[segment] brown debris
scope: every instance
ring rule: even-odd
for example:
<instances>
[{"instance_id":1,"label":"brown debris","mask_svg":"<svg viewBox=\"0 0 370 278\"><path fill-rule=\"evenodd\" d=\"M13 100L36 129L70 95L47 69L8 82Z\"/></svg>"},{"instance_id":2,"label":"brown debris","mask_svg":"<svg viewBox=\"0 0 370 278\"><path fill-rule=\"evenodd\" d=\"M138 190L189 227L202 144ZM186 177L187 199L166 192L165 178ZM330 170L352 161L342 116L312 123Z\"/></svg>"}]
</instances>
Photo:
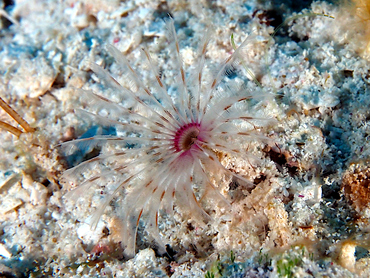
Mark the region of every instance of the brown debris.
<instances>
[{"instance_id":1,"label":"brown debris","mask_svg":"<svg viewBox=\"0 0 370 278\"><path fill-rule=\"evenodd\" d=\"M349 200L353 207L357 212L362 214L364 211L364 209L370 208L370 169L369 165L353 164L350 170L347 171L343 178L342 184L342 188L344 191L347 200Z\"/></svg>"}]
</instances>

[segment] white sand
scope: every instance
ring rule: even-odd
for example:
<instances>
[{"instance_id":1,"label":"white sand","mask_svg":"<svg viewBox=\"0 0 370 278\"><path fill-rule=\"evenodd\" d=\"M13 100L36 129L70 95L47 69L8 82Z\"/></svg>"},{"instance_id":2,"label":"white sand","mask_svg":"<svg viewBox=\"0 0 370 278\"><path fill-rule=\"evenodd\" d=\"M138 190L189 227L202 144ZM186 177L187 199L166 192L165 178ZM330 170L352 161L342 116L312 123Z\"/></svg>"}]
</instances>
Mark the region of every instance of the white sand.
<instances>
[{"instance_id":1,"label":"white sand","mask_svg":"<svg viewBox=\"0 0 370 278\"><path fill-rule=\"evenodd\" d=\"M168 55L163 19L170 13L174 17L185 66L191 65L196 58L197 43L201 40L206 24L212 23L214 32L206 57L214 65L224 60L233 50L230 39L232 33L238 46L248 34L254 33L266 38L275 28L264 23L281 14L283 21L294 14L288 6L261 4L257 1L205 1L201 4L193 4L189 1L129 1L107 0L87 1L19 0L5 9L13 24L2 17L0 44L0 96L6 101L38 131L31 134L22 134L19 139L3 130L0 135L0 272L33 277L49 276L64 277L168 277L203 277L208 270L217 273L218 262L225 277L276 277L295 273L296 277L332 277L369 276L369 257L367 253L369 205L365 203L355 209L350 204L357 195L345 198L341 189L343 175L352 173L350 165L355 164L365 168L370 150L367 142L370 99L368 88L369 70L368 55L359 18L346 9L324 2L316 2L302 12L305 16L288 21L272 41L266 53L266 40L254 40L247 58L249 68L272 97L255 111L256 115L276 118L279 123L263 131L279 145L267 147L262 141L251 144L249 151L262 160L258 166L253 167L230 155L222 159L225 166L246 176L258 185L252 191L242 187L231 187L226 179L215 177L222 193L233 202L234 215L224 215L223 208L212 203L212 199L204 201L205 209L212 212L213 221L202 226L176 211L174 218L161 217L159 223L163 239L169 243L175 254L172 263L168 258L156 256L151 247L156 248L149 235L140 230L137 256L130 260L124 260L119 245L120 221L115 202L107 208L94 232L87 223L101 197L99 191L91 190L75 204L61 197L70 189L58 179L67 166L56 144L82 136L94 123L73 111L85 107L77 89L82 88L104 93L106 97L119 101L113 90L106 90L89 71L89 62L106 65L117 79L119 71L105 49L106 44L112 44L125 53L135 69L145 63L139 48L146 47L169 80L173 74L174 63ZM17 125L5 112L0 110L0 120ZM149 80L148 71L140 71L144 82ZM230 261L230 250L236 255L236 264ZM333 17L309 15L310 12L327 14ZM98 250L103 254L97 257L92 254ZM248 88L256 88L252 81ZM289 12L281 13L285 6Z\"/></svg>"}]
</instances>

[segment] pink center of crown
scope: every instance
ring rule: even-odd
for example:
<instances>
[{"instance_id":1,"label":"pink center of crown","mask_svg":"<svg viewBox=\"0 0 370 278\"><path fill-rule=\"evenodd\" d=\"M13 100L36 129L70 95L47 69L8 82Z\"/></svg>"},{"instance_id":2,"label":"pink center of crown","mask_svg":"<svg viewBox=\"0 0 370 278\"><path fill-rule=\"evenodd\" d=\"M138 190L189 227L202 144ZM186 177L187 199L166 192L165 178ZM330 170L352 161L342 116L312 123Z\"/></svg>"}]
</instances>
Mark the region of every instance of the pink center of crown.
<instances>
[{"instance_id":1,"label":"pink center of crown","mask_svg":"<svg viewBox=\"0 0 370 278\"><path fill-rule=\"evenodd\" d=\"M190 123L183 126L176 132L174 140L174 144L176 151L176 152L185 151L189 150L192 146L198 139L198 136L200 132L200 124L196 123Z\"/></svg>"}]
</instances>

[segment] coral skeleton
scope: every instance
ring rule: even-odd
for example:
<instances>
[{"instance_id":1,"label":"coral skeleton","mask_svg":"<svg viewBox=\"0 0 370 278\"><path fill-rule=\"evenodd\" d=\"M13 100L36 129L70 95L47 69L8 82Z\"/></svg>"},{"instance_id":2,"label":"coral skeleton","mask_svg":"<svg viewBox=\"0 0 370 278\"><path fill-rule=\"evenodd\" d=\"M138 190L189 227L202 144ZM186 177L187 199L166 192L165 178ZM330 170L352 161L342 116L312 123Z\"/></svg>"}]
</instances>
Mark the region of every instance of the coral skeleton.
<instances>
[{"instance_id":1,"label":"coral skeleton","mask_svg":"<svg viewBox=\"0 0 370 278\"><path fill-rule=\"evenodd\" d=\"M199 45L197 62L188 75L185 69L173 20L168 18L166 24L177 73L171 91L148 52L143 49L142 53L147 60L152 82L146 84L121 52L111 44L106 47L126 76L127 82L121 82L105 69L92 62L90 67L104 85L114 90L122 99L113 101L100 94L85 90L77 91L85 98L90 111L82 110L79 112L90 117L103 126L115 127L116 135L102 135L66 142L61 145L71 152L77 148L87 148L113 146L110 152L102 151L99 155L64 172L63 178L72 184L79 183L77 187L66 194L66 198L75 201L89 191L90 187L97 186L106 192L104 200L90 220L91 227L96 227L104 211L116 197L122 200L120 209L123 226L121 238L125 254L129 257L135 255L136 237L139 224L142 219L148 232L158 244L161 252L165 252L165 245L158 229L158 220L162 212L173 216L175 206L195 219L207 221L213 218L205 211L201 203L207 197L216 199L226 207L232 206L227 197L221 194L215 177L219 175L251 184L248 179L225 167L221 162L220 154L224 153L241 159L251 165L259 160L249 152L246 144L255 141L269 142L268 138L264 136L261 129L273 120L263 116L254 117L252 110L268 98L252 80L245 66L246 62L242 59L256 36L250 35L214 72L206 66L206 50L211 37L209 30ZM93 169L101 170L87 178L84 174Z\"/></svg>"}]
</instances>

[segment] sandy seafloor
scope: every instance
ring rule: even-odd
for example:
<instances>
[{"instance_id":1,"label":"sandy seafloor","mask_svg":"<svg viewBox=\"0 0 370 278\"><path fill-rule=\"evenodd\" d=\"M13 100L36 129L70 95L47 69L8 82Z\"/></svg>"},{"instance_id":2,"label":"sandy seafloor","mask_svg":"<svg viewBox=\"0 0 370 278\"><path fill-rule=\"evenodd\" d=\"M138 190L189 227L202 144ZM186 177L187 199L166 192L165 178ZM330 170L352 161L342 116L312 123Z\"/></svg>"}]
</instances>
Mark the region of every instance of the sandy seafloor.
<instances>
[{"instance_id":1,"label":"sandy seafloor","mask_svg":"<svg viewBox=\"0 0 370 278\"><path fill-rule=\"evenodd\" d=\"M369 143L367 139L370 133L368 122L370 106L368 48L367 18L363 8L329 2L291 1L134 1L100 0L93 1L16 0L0 2L2 9L0 37L0 96L37 130L17 137L5 131L0 132L0 277L206 277L291 277L370 277L369 237L370 197ZM244 188L221 177L217 182L222 194L232 202L234 215L223 216L223 208L213 204L211 199L203 200L203 205L213 220L204 225L199 225L189 217L176 210L173 218L161 216L159 220L160 231L165 242L169 244L167 255L158 255L156 245L141 227L139 231L136 257L125 259L119 246L119 209L108 206L95 231L91 230L87 220L96 208L100 193L95 189L87 189L76 204L62 197L70 188L60 180L61 173L85 155L67 156L57 145L62 142L78 138L88 131L95 135L102 126L77 112L85 106L78 88L90 89L104 95L105 88L89 70L89 62L107 66L114 73L119 71L106 49L106 44L112 44L125 54L134 68L140 68L144 61L139 51L143 47L148 50L167 77L173 75L173 59L168 55L164 21L169 13L174 18L186 69L196 60L197 44L205 34L205 26L212 24L214 34L208 48L207 63L216 65L226 59L233 51L230 40L232 32L237 46L249 34L259 34L250 44L245 60L269 97L253 114L275 118L278 122L260 131L279 146L258 141L249 144L248 151L262 160L254 167L230 155L221 163L253 181L255 188ZM283 20L287 21L272 40L266 39ZM2 110L0 119L13 125L18 125ZM147 70L139 70L145 83L148 79ZM114 92L109 91L106 96L115 99ZM287 20L298 13L306 15ZM326 14L332 17L313 15L309 13ZM257 88L251 80L251 88Z\"/></svg>"}]
</instances>

